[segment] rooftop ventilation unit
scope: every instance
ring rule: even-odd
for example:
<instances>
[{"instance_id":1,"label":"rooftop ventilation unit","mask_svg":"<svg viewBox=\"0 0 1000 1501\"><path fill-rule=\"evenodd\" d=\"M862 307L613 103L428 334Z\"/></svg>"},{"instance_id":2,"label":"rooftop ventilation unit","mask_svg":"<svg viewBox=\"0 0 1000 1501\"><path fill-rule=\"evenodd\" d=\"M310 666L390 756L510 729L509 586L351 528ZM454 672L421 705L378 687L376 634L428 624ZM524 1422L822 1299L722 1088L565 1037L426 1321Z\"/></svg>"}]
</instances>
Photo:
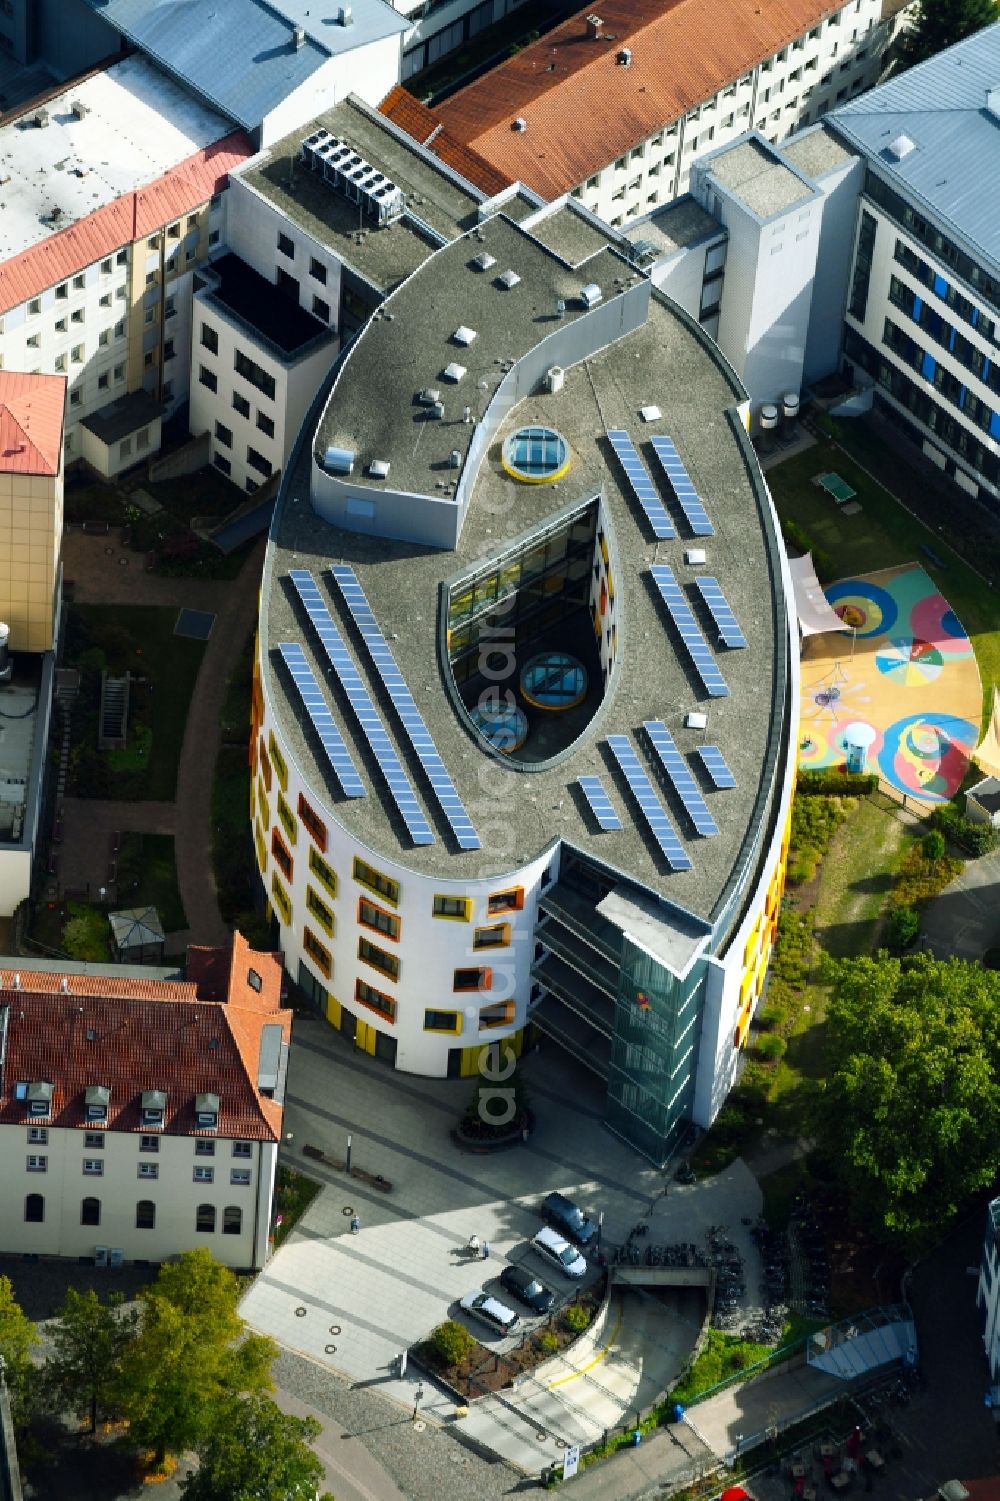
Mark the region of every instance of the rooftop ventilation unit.
<instances>
[{"instance_id":1,"label":"rooftop ventilation unit","mask_svg":"<svg viewBox=\"0 0 1000 1501\"><path fill-rule=\"evenodd\" d=\"M512 269L508 269L499 275L496 282L504 289L511 289L517 285L521 280L520 276Z\"/></svg>"},{"instance_id":2,"label":"rooftop ventilation unit","mask_svg":"<svg viewBox=\"0 0 1000 1501\"><path fill-rule=\"evenodd\" d=\"M77 99L71 102L71 112L75 119L82 120L90 111L90 107L81 100Z\"/></svg>"},{"instance_id":3,"label":"rooftop ventilation unit","mask_svg":"<svg viewBox=\"0 0 1000 1501\"><path fill-rule=\"evenodd\" d=\"M527 123L525 119L519 116L512 121L511 129L518 133L524 133L527 129Z\"/></svg>"},{"instance_id":4,"label":"rooftop ventilation unit","mask_svg":"<svg viewBox=\"0 0 1000 1501\"><path fill-rule=\"evenodd\" d=\"M324 455L324 467L330 474L352 474L356 454L351 450L334 446L328 446Z\"/></svg>"},{"instance_id":5,"label":"rooftop ventilation unit","mask_svg":"<svg viewBox=\"0 0 1000 1501\"><path fill-rule=\"evenodd\" d=\"M462 325L455 332L452 337L455 343L462 346L468 346L472 344L477 335L477 331L466 326Z\"/></svg>"},{"instance_id":6,"label":"rooftop ventilation unit","mask_svg":"<svg viewBox=\"0 0 1000 1501\"><path fill-rule=\"evenodd\" d=\"M905 134L901 133L892 140L886 149L886 153L891 160L901 161L915 149L915 142Z\"/></svg>"},{"instance_id":7,"label":"rooftop ventilation unit","mask_svg":"<svg viewBox=\"0 0 1000 1501\"><path fill-rule=\"evenodd\" d=\"M387 478L390 470L390 461L378 459L371 461L368 468L369 476L378 479L383 479Z\"/></svg>"},{"instance_id":8,"label":"rooftop ventilation unit","mask_svg":"<svg viewBox=\"0 0 1000 1501\"><path fill-rule=\"evenodd\" d=\"M456 469L460 468L462 455L460 450L452 450L450 454L449 461L450 466L452 469Z\"/></svg>"},{"instance_id":9,"label":"rooftop ventilation unit","mask_svg":"<svg viewBox=\"0 0 1000 1501\"><path fill-rule=\"evenodd\" d=\"M601 38L604 24L603 20L599 15L591 13L586 18L586 33L588 39L597 40Z\"/></svg>"},{"instance_id":10,"label":"rooftop ventilation unit","mask_svg":"<svg viewBox=\"0 0 1000 1501\"><path fill-rule=\"evenodd\" d=\"M603 295L601 288L595 282L582 287L580 294L580 299L587 310L591 309L595 307L602 301Z\"/></svg>"},{"instance_id":11,"label":"rooftop ventilation unit","mask_svg":"<svg viewBox=\"0 0 1000 1501\"><path fill-rule=\"evenodd\" d=\"M318 173L329 186L357 204L379 224L388 224L399 218L406 210L405 196L398 186L350 147L347 143L321 128L302 141L301 154L303 162L313 171Z\"/></svg>"},{"instance_id":12,"label":"rooftop ventilation unit","mask_svg":"<svg viewBox=\"0 0 1000 1501\"><path fill-rule=\"evenodd\" d=\"M558 365L553 365L546 371L545 380L545 386L550 393L557 393L563 389L565 381L565 373L564 368Z\"/></svg>"},{"instance_id":13,"label":"rooftop ventilation unit","mask_svg":"<svg viewBox=\"0 0 1000 1501\"><path fill-rule=\"evenodd\" d=\"M444 404L440 401L436 401L433 405L431 409L430 415L437 420L443 420L445 413Z\"/></svg>"},{"instance_id":14,"label":"rooftop ventilation unit","mask_svg":"<svg viewBox=\"0 0 1000 1501\"><path fill-rule=\"evenodd\" d=\"M418 393L417 400L420 405L425 406L434 406L440 400L440 390L433 388L425 388Z\"/></svg>"},{"instance_id":15,"label":"rooftop ventilation unit","mask_svg":"<svg viewBox=\"0 0 1000 1501\"><path fill-rule=\"evenodd\" d=\"M707 728L707 715L702 712L693 711L685 715L684 724L686 728L698 730L703 730Z\"/></svg>"},{"instance_id":16,"label":"rooftop ventilation unit","mask_svg":"<svg viewBox=\"0 0 1000 1501\"><path fill-rule=\"evenodd\" d=\"M293 30L293 44L296 51L300 50L304 46L306 37L305 29L300 25L296 25Z\"/></svg>"},{"instance_id":17,"label":"rooftop ventilation unit","mask_svg":"<svg viewBox=\"0 0 1000 1501\"><path fill-rule=\"evenodd\" d=\"M647 239L642 238L626 243L624 250L634 264L645 265L654 260L658 253L658 247L656 243Z\"/></svg>"},{"instance_id":18,"label":"rooftop ventilation unit","mask_svg":"<svg viewBox=\"0 0 1000 1501\"><path fill-rule=\"evenodd\" d=\"M483 251L473 259L472 264L478 271L486 271L496 264L496 258L487 252Z\"/></svg>"},{"instance_id":19,"label":"rooftop ventilation unit","mask_svg":"<svg viewBox=\"0 0 1000 1501\"><path fill-rule=\"evenodd\" d=\"M49 115L46 109L40 107L31 118L34 125L39 128L47 127L49 120Z\"/></svg>"},{"instance_id":20,"label":"rooftop ventilation unit","mask_svg":"<svg viewBox=\"0 0 1000 1501\"><path fill-rule=\"evenodd\" d=\"M649 404L640 408L640 415L644 422L650 423L657 420L662 416L661 409L656 404Z\"/></svg>"},{"instance_id":21,"label":"rooftop ventilation unit","mask_svg":"<svg viewBox=\"0 0 1000 1501\"><path fill-rule=\"evenodd\" d=\"M466 367L456 362L450 362L442 372L442 378L454 383L459 383L466 373Z\"/></svg>"},{"instance_id":22,"label":"rooftop ventilation unit","mask_svg":"<svg viewBox=\"0 0 1000 1501\"><path fill-rule=\"evenodd\" d=\"M353 22L353 11L351 5L343 5L338 8L338 23L342 26L350 26Z\"/></svg>"},{"instance_id":23,"label":"rooftop ventilation unit","mask_svg":"<svg viewBox=\"0 0 1000 1501\"><path fill-rule=\"evenodd\" d=\"M696 566L705 564L706 560L706 553L704 549L698 548L692 548L686 550L684 554L685 563L690 566Z\"/></svg>"},{"instance_id":24,"label":"rooftop ventilation unit","mask_svg":"<svg viewBox=\"0 0 1000 1501\"><path fill-rule=\"evenodd\" d=\"M630 48L625 47L620 50L617 55L617 60L618 64L624 67L630 67L633 54Z\"/></svg>"}]
</instances>

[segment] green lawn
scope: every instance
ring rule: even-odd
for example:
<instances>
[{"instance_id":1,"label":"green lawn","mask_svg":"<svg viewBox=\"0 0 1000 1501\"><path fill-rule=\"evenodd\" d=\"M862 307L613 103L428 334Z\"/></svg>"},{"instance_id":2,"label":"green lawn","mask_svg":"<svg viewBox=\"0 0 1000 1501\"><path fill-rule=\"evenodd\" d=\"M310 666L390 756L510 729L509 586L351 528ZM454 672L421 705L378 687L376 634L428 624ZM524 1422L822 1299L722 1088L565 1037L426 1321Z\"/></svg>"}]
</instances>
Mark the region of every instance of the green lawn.
<instances>
[{"instance_id":1,"label":"green lawn","mask_svg":"<svg viewBox=\"0 0 1000 1501\"><path fill-rule=\"evenodd\" d=\"M834 578L847 577L910 562L920 563L936 582L971 638L984 687L984 729L986 722L992 682L1000 682L1000 613L996 591L973 571L938 531L928 528L864 471L872 454L864 450L863 468L834 443L824 440L769 470L768 481L780 519L794 521L806 531L814 547L823 549L832 559ZM815 475L834 470L856 490L863 510L854 516L844 516L829 495L811 482ZM941 569L919 550L927 542L947 566ZM872 442L867 438L850 438L852 443Z\"/></svg>"},{"instance_id":2,"label":"green lawn","mask_svg":"<svg viewBox=\"0 0 1000 1501\"><path fill-rule=\"evenodd\" d=\"M165 933L176 932L188 926L177 882L174 837L169 835L155 835L130 832L122 834L119 858L117 886L120 906L129 907L155 906Z\"/></svg>"}]
</instances>

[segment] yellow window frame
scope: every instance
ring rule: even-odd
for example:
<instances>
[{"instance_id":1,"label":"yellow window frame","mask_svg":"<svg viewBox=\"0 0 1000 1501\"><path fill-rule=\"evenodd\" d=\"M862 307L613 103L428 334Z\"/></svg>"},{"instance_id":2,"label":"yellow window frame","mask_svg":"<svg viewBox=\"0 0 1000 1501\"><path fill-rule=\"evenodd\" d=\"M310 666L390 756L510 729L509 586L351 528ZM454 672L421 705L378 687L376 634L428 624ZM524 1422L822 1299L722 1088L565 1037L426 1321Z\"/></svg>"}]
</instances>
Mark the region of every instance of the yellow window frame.
<instances>
[{"instance_id":1,"label":"yellow window frame","mask_svg":"<svg viewBox=\"0 0 1000 1501\"><path fill-rule=\"evenodd\" d=\"M269 731L268 748L272 764L282 791L287 791L288 781L288 773L287 764L277 744L273 730Z\"/></svg>"},{"instance_id":2,"label":"yellow window frame","mask_svg":"<svg viewBox=\"0 0 1000 1501\"><path fill-rule=\"evenodd\" d=\"M310 847L309 854L309 868L330 896L336 899L337 891L337 879L336 874L330 865L319 853L316 849Z\"/></svg>"},{"instance_id":3,"label":"yellow window frame","mask_svg":"<svg viewBox=\"0 0 1000 1501\"><path fill-rule=\"evenodd\" d=\"M353 861L353 878L357 883L366 887L391 905L398 906L400 895L400 883L393 878L387 876L356 856Z\"/></svg>"},{"instance_id":4,"label":"yellow window frame","mask_svg":"<svg viewBox=\"0 0 1000 1501\"><path fill-rule=\"evenodd\" d=\"M472 913L472 898L439 893L434 895L432 899L432 915L435 919L465 922L470 921ZM462 903L462 912L440 912L435 909L438 902Z\"/></svg>"},{"instance_id":5,"label":"yellow window frame","mask_svg":"<svg viewBox=\"0 0 1000 1501\"><path fill-rule=\"evenodd\" d=\"M272 872L271 892L276 906L286 925L290 925L292 920L292 904L287 892L278 876L277 872Z\"/></svg>"},{"instance_id":6,"label":"yellow window frame","mask_svg":"<svg viewBox=\"0 0 1000 1501\"><path fill-rule=\"evenodd\" d=\"M306 904L307 908L329 937L334 935L334 914L326 904L319 896L312 885L307 885L306 898Z\"/></svg>"},{"instance_id":7,"label":"yellow window frame","mask_svg":"<svg viewBox=\"0 0 1000 1501\"><path fill-rule=\"evenodd\" d=\"M297 842L297 821L280 789L277 795L277 814L290 843L294 846Z\"/></svg>"}]
</instances>

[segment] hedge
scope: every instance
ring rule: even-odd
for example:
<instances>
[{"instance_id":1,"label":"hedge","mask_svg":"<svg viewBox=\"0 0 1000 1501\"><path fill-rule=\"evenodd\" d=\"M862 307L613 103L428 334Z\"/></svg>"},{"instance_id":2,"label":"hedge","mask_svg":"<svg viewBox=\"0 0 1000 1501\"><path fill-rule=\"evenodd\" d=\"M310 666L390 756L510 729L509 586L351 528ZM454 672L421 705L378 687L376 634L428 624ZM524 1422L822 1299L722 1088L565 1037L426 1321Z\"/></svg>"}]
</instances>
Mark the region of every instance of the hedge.
<instances>
[{"instance_id":1,"label":"hedge","mask_svg":"<svg viewBox=\"0 0 1000 1501\"><path fill-rule=\"evenodd\" d=\"M932 811L931 825L972 856L977 857L995 850L1000 844L1000 833L989 824L970 820L951 805L939 805Z\"/></svg>"},{"instance_id":2,"label":"hedge","mask_svg":"<svg viewBox=\"0 0 1000 1501\"><path fill-rule=\"evenodd\" d=\"M876 773L851 773L830 769L815 771L799 771L796 780L796 792L805 795L844 796L860 796L877 790L879 778Z\"/></svg>"}]
</instances>

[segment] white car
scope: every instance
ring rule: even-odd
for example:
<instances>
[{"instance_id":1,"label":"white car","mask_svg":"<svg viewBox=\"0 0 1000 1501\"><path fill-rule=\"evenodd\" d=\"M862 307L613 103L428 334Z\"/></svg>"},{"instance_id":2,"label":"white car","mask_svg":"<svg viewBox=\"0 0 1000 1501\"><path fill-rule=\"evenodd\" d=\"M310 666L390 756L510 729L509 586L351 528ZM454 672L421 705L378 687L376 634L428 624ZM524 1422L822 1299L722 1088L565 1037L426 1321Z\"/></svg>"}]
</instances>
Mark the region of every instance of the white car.
<instances>
[{"instance_id":1,"label":"white car","mask_svg":"<svg viewBox=\"0 0 1000 1501\"><path fill-rule=\"evenodd\" d=\"M532 1249L546 1262L568 1276L574 1278L584 1277L588 1269L587 1261L578 1249L552 1228L544 1227L535 1235L530 1244Z\"/></svg>"}]
</instances>

